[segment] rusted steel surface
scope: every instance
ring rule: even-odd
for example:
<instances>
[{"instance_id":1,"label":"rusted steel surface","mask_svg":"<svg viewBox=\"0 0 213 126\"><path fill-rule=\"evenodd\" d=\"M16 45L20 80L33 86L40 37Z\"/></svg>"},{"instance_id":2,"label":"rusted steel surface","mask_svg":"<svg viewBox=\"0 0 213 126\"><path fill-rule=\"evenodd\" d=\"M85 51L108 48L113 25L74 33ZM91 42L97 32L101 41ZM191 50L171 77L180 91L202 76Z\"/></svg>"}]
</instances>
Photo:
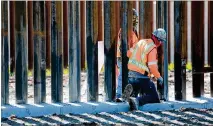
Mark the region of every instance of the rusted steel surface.
<instances>
[{"instance_id":1,"label":"rusted steel surface","mask_svg":"<svg viewBox=\"0 0 213 126\"><path fill-rule=\"evenodd\" d=\"M133 8L136 9L137 4L135 3L139 1L132 1L133 3Z\"/></svg>"},{"instance_id":2,"label":"rusted steel surface","mask_svg":"<svg viewBox=\"0 0 213 126\"><path fill-rule=\"evenodd\" d=\"M167 38L167 42L165 42L159 47L158 48L158 63L159 71L164 79L164 89L161 89L159 86L158 88L160 95L160 99L168 100L168 66L168 36ZM167 33L167 37L168 35L168 3L167 1L157 1L156 7L157 9L157 28L163 28Z\"/></svg>"},{"instance_id":3,"label":"rusted steel surface","mask_svg":"<svg viewBox=\"0 0 213 126\"><path fill-rule=\"evenodd\" d=\"M103 29L104 31L103 26L104 28L103 23L103 1L98 1L98 32L99 30L98 35L98 41L103 41L104 39L104 37L103 34L104 36Z\"/></svg>"},{"instance_id":4,"label":"rusted steel surface","mask_svg":"<svg viewBox=\"0 0 213 126\"><path fill-rule=\"evenodd\" d=\"M4 104L8 104L9 102L9 50L8 33L8 3L7 1L3 1L2 3L1 1L1 16L2 14L1 21L1 103Z\"/></svg>"},{"instance_id":5,"label":"rusted steel surface","mask_svg":"<svg viewBox=\"0 0 213 126\"><path fill-rule=\"evenodd\" d=\"M49 69L50 69L51 55L51 1L45 1L45 12L46 22L45 20L46 26L45 26L46 28L46 68Z\"/></svg>"},{"instance_id":6,"label":"rusted steel surface","mask_svg":"<svg viewBox=\"0 0 213 126\"><path fill-rule=\"evenodd\" d=\"M81 74L81 68L80 63L81 59L80 58L81 52L80 47L81 49L80 42L80 3L79 1L69 1L68 8L69 30L69 101L72 102L79 102L80 100L80 92Z\"/></svg>"},{"instance_id":7,"label":"rusted steel surface","mask_svg":"<svg viewBox=\"0 0 213 126\"><path fill-rule=\"evenodd\" d=\"M27 88L28 90L27 81L27 30L26 23L27 25L26 8L26 2L24 1L15 1L15 18L16 42L16 77L16 103L21 104L27 103Z\"/></svg>"},{"instance_id":8,"label":"rusted steel surface","mask_svg":"<svg viewBox=\"0 0 213 126\"><path fill-rule=\"evenodd\" d=\"M51 4L51 88L52 102L61 102L63 99L63 53L62 40L63 42L62 35L62 2L60 1L52 1Z\"/></svg>"},{"instance_id":9,"label":"rusted steel surface","mask_svg":"<svg viewBox=\"0 0 213 126\"><path fill-rule=\"evenodd\" d=\"M29 70L33 70L33 59L34 61L33 54L34 50L33 45L33 1L27 1L27 11L28 27L28 68Z\"/></svg>"},{"instance_id":10,"label":"rusted steel surface","mask_svg":"<svg viewBox=\"0 0 213 126\"><path fill-rule=\"evenodd\" d=\"M64 43L63 48L63 54L64 68L68 68L68 46L69 48L68 43L68 1L63 1L63 45Z\"/></svg>"},{"instance_id":11,"label":"rusted steel surface","mask_svg":"<svg viewBox=\"0 0 213 126\"><path fill-rule=\"evenodd\" d=\"M87 49L87 71L88 89L88 101L97 101L98 99L98 61L98 24L98 2L96 1L86 1L86 33Z\"/></svg>"},{"instance_id":12,"label":"rusted steel surface","mask_svg":"<svg viewBox=\"0 0 213 126\"><path fill-rule=\"evenodd\" d=\"M139 38L142 39L147 39L151 37L151 33L153 32L153 2L151 1L139 1L139 16L140 14L139 19L140 17L139 23L140 21L139 26Z\"/></svg>"},{"instance_id":13,"label":"rusted steel surface","mask_svg":"<svg viewBox=\"0 0 213 126\"><path fill-rule=\"evenodd\" d=\"M9 6L10 12L9 10L10 16L9 14L10 18L9 22L10 24L10 34L9 32L10 36L10 72L11 74L15 72L15 1L9 1Z\"/></svg>"},{"instance_id":14,"label":"rusted steel surface","mask_svg":"<svg viewBox=\"0 0 213 126\"><path fill-rule=\"evenodd\" d=\"M80 30L81 35L80 40L81 38L80 42L81 40L81 70L85 70L86 68L85 62L86 64L85 57L85 53L86 55L85 50L85 45L86 41L85 37L86 38L85 34L86 32L85 22L86 18L85 20L86 15L85 14L85 10L86 6L85 5L85 1L80 1L80 20L81 32Z\"/></svg>"},{"instance_id":15,"label":"rusted steel surface","mask_svg":"<svg viewBox=\"0 0 213 126\"><path fill-rule=\"evenodd\" d=\"M164 15L162 7L163 5L162 1L157 1L156 4L156 12L157 10L156 15L156 29L159 28L163 28L163 19ZM164 75L163 70L163 47L161 44L160 48L159 46L157 50L158 52L158 69L162 77ZM159 86L157 86L157 91L158 89L160 99L163 99L163 89Z\"/></svg>"},{"instance_id":16,"label":"rusted steel surface","mask_svg":"<svg viewBox=\"0 0 213 126\"><path fill-rule=\"evenodd\" d=\"M104 42L105 64L105 85L106 101L112 101L115 95L113 88L114 90L115 88L115 65L114 67L115 61L115 57L114 59L115 53L115 42L117 34L116 25L116 4L115 2L105 1L104 2L104 20Z\"/></svg>"},{"instance_id":17,"label":"rusted steel surface","mask_svg":"<svg viewBox=\"0 0 213 126\"><path fill-rule=\"evenodd\" d=\"M209 16L209 24L208 22L209 26L209 30L208 32L209 40L208 38L210 45L210 65L213 69L213 17L211 13L213 12L213 2L211 1L209 1L208 3L209 7L208 5L209 9L208 8L209 12L208 10ZM213 73L211 73L210 76L210 87L211 97L213 97Z\"/></svg>"},{"instance_id":18,"label":"rusted steel surface","mask_svg":"<svg viewBox=\"0 0 213 126\"><path fill-rule=\"evenodd\" d=\"M191 8L192 6L192 13L191 11L192 18L191 16L192 20L191 25L193 26L191 30L192 34L191 36L192 40L192 73L193 91L193 96L195 97L199 97L203 95L204 91L204 73L202 73L204 65L204 26L204 2L198 1L192 1Z\"/></svg>"},{"instance_id":19,"label":"rusted steel surface","mask_svg":"<svg viewBox=\"0 0 213 126\"><path fill-rule=\"evenodd\" d=\"M126 85L127 85L128 79L128 71L127 67L128 59L126 53L127 55L128 45L128 40L131 38L127 37L131 35L132 27L133 29L132 22L132 13L133 15L132 10L133 4L132 2L122 1L121 4L120 12L121 16L120 24L121 26L121 39L122 53L121 51L122 59L122 89L123 91Z\"/></svg>"},{"instance_id":20,"label":"rusted steel surface","mask_svg":"<svg viewBox=\"0 0 213 126\"><path fill-rule=\"evenodd\" d=\"M120 25L121 27L120 22L121 17L120 12L121 2L119 1L117 1L115 2L116 6L115 10L116 12L116 34L117 36L115 37L118 37L118 34L120 27L121 29ZM115 53L115 57L114 58L116 63L117 61L117 55L116 57L117 53ZM117 52L117 46L115 46L115 52ZM115 41L115 45L117 45L117 42L119 41ZM115 72L116 74L116 69ZM116 68L116 65L115 66Z\"/></svg>"},{"instance_id":21,"label":"rusted steel surface","mask_svg":"<svg viewBox=\"0 0 213 126\"><path fill-rule=\"evenodd\" d=\"M170 42L171 38L170 40L171 36L170 33L171 35L171 25L170 21L171 23L170 16L171 18L171 13L172 13L170 9L171 9L171 1L168 1L168 47L169 47L168 51L168 55L169 59L168 57L168 63L171 63L172 61L170 57L171 57L171 49L172 51L171 46L171 40ZM173 0L172 2L174 3ZM173 10L173 12L174 12L174 11Z\"/></svg>"},{"instance_id":22,"label":"rusted steel surface","mask_svg":"<svg viewBox=\"0 0 213 126\"><path fill-rule=\"evenodd\" d=\"M186 49L187 41L187 9L186 2L176 1L174 2L175 14L175 99L178 100L186 100L186 65L187 47Z\"/></svg>"},{"instance_id":23,"label":"rusted steel surface","mask_svg":"<svg viewBox=\"0 0 213 126\"><path fill-rule=\"evenodd\" d=\"M34 102L37 103L45 102L46 96L46 81L45 83L46 78L45 77L46 69L45 52L46 54L45 41L45 28L44 5L45 7L44 2L34 1L33 4L33 28L34 46Z\"/></svg>"},{"instance_id":24,"label":"rusted steel surface","mask_svg":"<svg viewBox=\"0 0 213 126\"><path fill-rule=\"evenodd\" d=\"M132 24L133 20L133 14L132 10L133 6L133 1L129 1L128 4L128 12L127 10L128 17L127 15L128 20L127 18L128 24L127 22L128 26L128 50L131 46L129 43L129 42L131 38L130 36L132 35L133 23ZM126 53L125 54L126 56Z\"/></svg>"}]
</instances>

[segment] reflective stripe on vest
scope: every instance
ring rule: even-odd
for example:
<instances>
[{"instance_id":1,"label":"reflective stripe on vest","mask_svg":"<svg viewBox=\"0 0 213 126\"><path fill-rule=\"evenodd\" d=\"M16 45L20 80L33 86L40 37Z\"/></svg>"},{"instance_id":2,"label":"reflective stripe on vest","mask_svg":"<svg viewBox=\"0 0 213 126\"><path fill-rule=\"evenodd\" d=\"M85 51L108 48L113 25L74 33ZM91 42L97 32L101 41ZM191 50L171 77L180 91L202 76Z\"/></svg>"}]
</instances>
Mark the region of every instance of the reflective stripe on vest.
<instances>
[{"instance_id":1,"label":"reflective stripe on vest","mask_svg":"<svg viewBox=\"0 0 213 126\"><path fill-rule=\"evenodd\" d=\"M144 57L148 52L150 49L151 48L154 46L155 46L153 42L150 43L145 45L144 49L145 49L144 53L141 55L141 59L144 60L141 62L145 62L145 58Z\"/></svg>"},{"instance_id":2,"label":"reflective stripe on vest","mask_svg":"<svg viewBox=\"0 0 213 126\"><path fill-rule=\"evenodd\" d=\"M130 58L129 63L130 63L137 66L139 68L143 70L148 72L149 74L149 70L147 66L146 65L139 62L135 60L131 59Z\"/></svg>"},{"instance_id":3,"label":"reflective stripe on vest","mask_svg":"<svg viewBox=\"0 0 213 126\"><path fill-rule=\"evenodd\" d=\"M145 57L149 52L151 49L155 47L155 44L153 42L149 42L149 43L143 40L139 41L134 49L133 54L130 58L129 60L129 64L130 64L134 65L143 70L148 72L149 74L149 70L146 64L146 60ZM136 59L136 55L138 51L138 49L140 49L143 48L143 51L141 55L141 59L140 60L142 61L137 61Z\"/></svg>"}]
</instances>

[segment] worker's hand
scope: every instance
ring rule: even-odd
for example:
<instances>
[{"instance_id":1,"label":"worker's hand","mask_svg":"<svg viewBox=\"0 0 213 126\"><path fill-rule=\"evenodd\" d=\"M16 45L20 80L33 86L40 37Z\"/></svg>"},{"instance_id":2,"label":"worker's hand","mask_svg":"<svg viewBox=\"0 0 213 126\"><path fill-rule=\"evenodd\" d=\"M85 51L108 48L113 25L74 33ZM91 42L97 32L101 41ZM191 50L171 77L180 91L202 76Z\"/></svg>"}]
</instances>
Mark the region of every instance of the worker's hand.
<instances>
[{"instance_id":1,"label":"worker's hand","mask_svg":"<svg viewBox=\"0 0 213 126\"><path fill-rule=\"evenodd\" d=\"M161 77L160 76L157 80L161 87L163 87L163 78Z\"/></svg>"}]
</instances>

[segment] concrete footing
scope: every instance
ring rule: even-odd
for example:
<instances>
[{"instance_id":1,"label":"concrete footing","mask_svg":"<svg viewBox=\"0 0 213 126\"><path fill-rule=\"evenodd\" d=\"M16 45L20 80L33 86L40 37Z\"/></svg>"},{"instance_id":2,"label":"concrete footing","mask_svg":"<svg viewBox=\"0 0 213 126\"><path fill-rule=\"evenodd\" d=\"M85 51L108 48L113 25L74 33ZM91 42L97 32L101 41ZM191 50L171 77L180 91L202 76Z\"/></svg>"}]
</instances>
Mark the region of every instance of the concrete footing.
<instances>
[{"instance_id":1,"label":"concrete footing","mask_svg":"<svg viewBox=\"0 0 213 126\"><path fill-rule=\"evenodd\" d=\"M1 106L1 117L8 117L12 115L14 115L18 117L27 117L31 116L32 117L36 117L45 115L60 114L70 114L68 113L77 114L81 114L86 113L93 114L103 112L115 113L118 112L127 112L129 111L129 107L128 103L124 103L104 102L82 102L80 103L53 103L33 104L25 104L21 105L15 104ZM208 109L213 108L213 98L209 98L201 97L203 98L192 99L185 101L170 101L161 103L147 104L138 108L142 111L159 111L172 110L184 108L189 108Z\"/></svg>"}]
</instances>

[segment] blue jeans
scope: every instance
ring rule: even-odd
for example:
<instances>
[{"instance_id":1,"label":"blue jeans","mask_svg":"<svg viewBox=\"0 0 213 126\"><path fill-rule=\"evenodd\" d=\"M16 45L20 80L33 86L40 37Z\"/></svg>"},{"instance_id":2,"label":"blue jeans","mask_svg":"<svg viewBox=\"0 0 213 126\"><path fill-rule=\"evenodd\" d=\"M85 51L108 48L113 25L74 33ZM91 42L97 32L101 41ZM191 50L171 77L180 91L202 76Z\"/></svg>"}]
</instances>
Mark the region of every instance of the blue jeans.
<instances>
[{"instance_id":1,"label":"blue jeans","mask_svg":"<svg viewBox=\"0 0 213 126\"><path fill-rule=\"evenodd\" d=\"M160 101L155 85L150 79L148 76L144 76L144 75L137 72L131 71L129 71L128 83L132 85L133 87L133 94L132 92L131 96L136 97L139 102L139 105L143 105L149 103L160 103ZM140 96L137 95L140 94Z\"/></svg>"},{"instance_id":2,"label":"blue jeans","mask_svg":"<svg viewBox=\"0 0 213 126\"><path fill-rule=\"evenodd\" d=\"M119 71L118 80L117 79L118 85L116 89L116 98L120 98L122 94L122 62L119 60L117 60L117 63Z\"/></svg>"}]
</instances>

